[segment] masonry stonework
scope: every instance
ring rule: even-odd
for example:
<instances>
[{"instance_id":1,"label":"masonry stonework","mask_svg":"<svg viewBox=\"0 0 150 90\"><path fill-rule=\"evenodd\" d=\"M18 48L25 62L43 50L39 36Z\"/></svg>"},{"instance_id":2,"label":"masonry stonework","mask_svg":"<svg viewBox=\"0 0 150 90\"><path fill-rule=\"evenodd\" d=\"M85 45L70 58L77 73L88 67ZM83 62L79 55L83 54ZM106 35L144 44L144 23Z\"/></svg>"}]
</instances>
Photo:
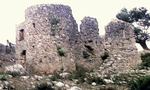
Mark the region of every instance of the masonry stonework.
<instances>
[{"instance_id":1,"label":"masonry stonework","mask_svg":"<svg viewBox=\"0 0 150 90\"><path fill-rule=\"evenodd\" d=\"M99 67L102 62L101 55L102 54L104 50L103 50L104 48L102 39L99 35L99 32L98 23L96 19L97 18L88 17L84 17L81 21L80 27L79 38L78 36L79 40L78 39L79 43L77 43L78 49L76 49L78 53L78 55L75 55L78 57L76 61L77 61L78 64L90 70L90 69L94 69L98 67Z\"/></svg>"},{"instance_id":2,"label":"masonry stonework","mask_svg":"<svg viewBox=\"0 0 150 90\"><path fill-rule=\"evenodd\" d=\"M124 72L125 73L132 69L136 68L138 64L140 64L141 63L140 56L138 53L137 49L135 45L136 44L134 32L132 25L128 23L118 20L113 20L106 26L105 43L105 47L106 51L109 55L107 59L105 60L103 64L100 68L100 72L103 74L115 74L120 72Z\"/></svg>"},{"instance_id":3,"label":"masonry stonework","mask_svg":"<svg viewBox=\"0 0 150 90\"><path fill-rule=\"evenodd\" d=\"M25 12L25 21L17 27L16 48L16 54L17 62L22 64L26 69L30 73L38 73L45 74L54 73L60 71L66 71L70 72L76 69L76 65L80 65L90 70L97 69L101 74L114 73L122 72L127 71L134 68L141 62L135 44L134 34L132 26L128 23L122 21L116 20L110 22L106 29L105 40L100 37L99 34L98 23L96 19L91 17L86 17L81 20L80 30L78 31L77 24L72 14L71 7L63 5L45 4L41 4L43 5L38 5L29 7Z\"/></svg>"},{"instance_id":4,"label":"masonry stonework","mask_svg":"<svg viewBox=\"0 0 150 90\"><path fill-rule=\"evenodd\" d=\"M36 5L38 6L33 6L27 9L25 14L26 18L24 23L20 25L20 26L17 31L17 40L16 44L17 44L16 50L18 59L19 62L19 60L23 61L23 64L25 64L26 68L29 69L33 68L34 72L48 73L52 73L56 71L59 71L63 69L65 71L71 71L75 69L74 61L75 59L74 55L72 53L72 47L76 38L76 34L78 33L77 29L77 25L72 15L72 11L71 11L70 7L61 5ZM21 37L25 37L22 40L21 39L20 41Z\"/></svg>"}]
</instances>

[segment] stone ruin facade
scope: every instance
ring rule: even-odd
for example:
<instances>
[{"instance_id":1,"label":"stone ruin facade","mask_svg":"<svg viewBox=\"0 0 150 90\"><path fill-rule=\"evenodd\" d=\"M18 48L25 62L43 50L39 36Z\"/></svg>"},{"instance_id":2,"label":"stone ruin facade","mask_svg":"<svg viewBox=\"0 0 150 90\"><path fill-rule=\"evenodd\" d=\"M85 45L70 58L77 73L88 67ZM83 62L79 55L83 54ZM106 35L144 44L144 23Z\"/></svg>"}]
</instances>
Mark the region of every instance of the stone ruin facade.
<instances>
[{"instance_id":1,"label":"stone ruin facade","mask_svg":"<svg viewBox=\"0 0 150 90\"><path fill-rule=\"evenodd\" d=\"M135 45L136 44L134 32L133 28L134 29L132 25L123 21L117 20L113 20L106 26L105 31L106 32L105 35L105 52L109 55L107 59L105 60L100 68L100 73L105 74L109 73L110 74L117 74L118 72L122 72L126 73L135 68L135 66L136 66L141 63L140 55L138 53L137 49Z\"/></svg>"},{"instance_id":2,"label":"stone ruin facade","mask_svg":"<svg viewBox=\"0 0 150 90\"><path fill-rule=\"evenodd\" d=\"M36 73L45 74L54 73L58 71L66 71L70 72L76 69L76 65L80 65L90 70L99 70L102 74L112 71L116 72L120 72L128 70L137 66L140 62L140 60L135 44L134 34L131 26L127 23L117 20L110 23L106 28L106 32L105 39L101 38L99 35L98 23L96 19L91 17L86 17L81 21L80 30L79 32L77 24L73 17L71 9L69 6L61 5L45 4L47 5L38 5L29 7L25 12L25 21L17 27L16 48L16 54L17 62L23 65L29 73Z\"/></svg>"},{"instance_id":3,"label":"stone ruin facade","mask_svg":"<svg viewBox=\"0 0 150 90\"><path fill-rule=\"evenodd\" d=\"M75 49L77 53L76 56L77 57L76 60L77 64L83 66L85 68L90 69L88 70L93 69L99 67L102 62L101 58L101 54L102 54L104 50L103 50L104 48L103 41L101 37L99 35L98 23L96 19L97 18L88 17L84 17L83 20L81 20L80 30L78 39L78 43L76 43L77 47L77 49Z\"/></svg>"},{"instance_id":4,"label":"stone ruin facade","mask_svg":"<svg viewBox=\"0 0 150 90\"><path fill-rule=\"evenodd\" d=\"M76 21L74 19L72 15L72 11L71 11L70 7L61 5L36 5L38 6L33 6L29 8L25 11L25 22L23 23L19 26L17 31L16 54L18 58L18 61L24 65L28 71L34 72L47 73L52 73L56 71L59 71L63 69L65 71L70 71L75 70L75 65L74 60L75 62L75 57L72 52L72 48L75 43L77 36L78 33Z\"/></svg>"}]
</instances>

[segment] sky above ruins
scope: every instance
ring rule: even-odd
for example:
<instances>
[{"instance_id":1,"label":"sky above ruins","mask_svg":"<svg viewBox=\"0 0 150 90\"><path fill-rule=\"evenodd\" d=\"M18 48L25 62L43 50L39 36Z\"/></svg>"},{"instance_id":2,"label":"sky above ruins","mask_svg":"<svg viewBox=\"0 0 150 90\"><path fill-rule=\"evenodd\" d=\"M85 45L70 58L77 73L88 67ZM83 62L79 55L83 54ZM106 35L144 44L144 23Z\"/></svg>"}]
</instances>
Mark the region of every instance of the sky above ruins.
<instances>
[{"instance_id":1,"label":"sky above ruins","mask_svg":"<svg viewBox=\"0 0 150 90\"><path fill-rule=\"evenodd\" d=\"M16 27L18 24L24 21L24 12L26 8L32 5L39 4L60 4L69 5L72 9L73 15L76 20L79 25L81 20L86 16L89 16L97 18L99 24L100 34L100 35L104 35L104 28L111 20L115 19L115 15L120 11L120 9L125 7L126 8L130 9L134 7L142 7L140 6L146 7L150 12L150 0L1 0L0 3L0 12L1 10L0 19L0 43L6 44L6 41L7 39L14 43L15 43ZM150 44L149 45L150 47Z\"/></svg>"}]
</instances>

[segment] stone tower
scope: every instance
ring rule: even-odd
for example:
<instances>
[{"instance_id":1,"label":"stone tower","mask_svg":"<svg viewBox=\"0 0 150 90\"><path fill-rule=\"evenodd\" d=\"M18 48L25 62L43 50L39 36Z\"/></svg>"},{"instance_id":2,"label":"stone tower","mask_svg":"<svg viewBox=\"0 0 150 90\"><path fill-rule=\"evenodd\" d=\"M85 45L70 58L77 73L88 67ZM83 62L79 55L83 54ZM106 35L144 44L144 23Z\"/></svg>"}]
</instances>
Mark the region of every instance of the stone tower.
<instances>
[{"instance_id":1,"label":"stone tower","mask_svg":"<svg viewBox=\"0 0 150 90\"><path fill-rule=\"evenodd\" d=\"M129 72L127 71L136 68L139 63L140 65L141 60L140 59L140 55L139 57L137 49L135 45L136 44L135 40L133 26L128 23L118 20L113 20L106 26L105 43L105 47L106 51L104 52L107 52L109 56L108 57L104 62L100 69L100 72L104 74L108 73L112 74L122 72Z\"/></svg>"},{"instance_id":2,"label":"stone tower","mask_svg":"<svg viewBox=\"0 0 150 90\"><path fill-rule=\"evenodd\" d=\"M78 33L76 21L73 18L71 9L69 6L61 5L56 5L50 4L52 5L47 4L45 5L41 4L43 5L38 5L29 7L25 12L25 21L17 27L16 49L16 56L18 60L17 61L25 66L28 71L36 73L44 73L49 74L47 73L52 73L63 70L64 71L71 71L75 69L75 67L74 63L75 57L72 52L73 52L72 47L75 43L77 41L77 37Z\"/></svg>"},{"instance_id":3,"label":"stone tower","mask_svg":"<svg viewBox=\"0 0 150 90\"><path fill-rule=\"evenodd\" d=\"M97 18L88 17L84 17L81 21L80 27L79 38L79 43L77 43L78 48L76 49L78 54L76 55L77 57L76 62L77 60L78 65L80 65L90 70L93 69L98 68L102 61L101 58L101 54L102 54L104 50L102 38L99 36L99 32L98 23L96 19Z\"/></svg>"}]
</instances>

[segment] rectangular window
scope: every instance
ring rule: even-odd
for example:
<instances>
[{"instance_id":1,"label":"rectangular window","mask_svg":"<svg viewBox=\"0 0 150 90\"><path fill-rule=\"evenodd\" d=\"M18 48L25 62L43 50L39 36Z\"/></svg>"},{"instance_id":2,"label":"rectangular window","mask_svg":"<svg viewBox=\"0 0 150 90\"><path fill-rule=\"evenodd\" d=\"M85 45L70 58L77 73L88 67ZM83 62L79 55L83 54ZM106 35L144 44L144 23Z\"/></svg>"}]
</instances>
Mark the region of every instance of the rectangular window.
<instances>
[{"instance_id":1,"label":"rectangular window","mask_svg":"<svg viewBox=\"0 0 150 90\"><path fill-rule=\"evenodd\" d=\"M25 60L26 62L26 50L23 50L21 53L22 60Z\"/></svg>"},{"instance_id":2,"label":"rectangular window","mask_svg":"<svg viewBox=\"0 0 150 90\"><path fill-rule=\"evenodd\" d=\"M24 40L24 29L21 29L19 32L19 41Z\"/></svg>"}]
</instances>

